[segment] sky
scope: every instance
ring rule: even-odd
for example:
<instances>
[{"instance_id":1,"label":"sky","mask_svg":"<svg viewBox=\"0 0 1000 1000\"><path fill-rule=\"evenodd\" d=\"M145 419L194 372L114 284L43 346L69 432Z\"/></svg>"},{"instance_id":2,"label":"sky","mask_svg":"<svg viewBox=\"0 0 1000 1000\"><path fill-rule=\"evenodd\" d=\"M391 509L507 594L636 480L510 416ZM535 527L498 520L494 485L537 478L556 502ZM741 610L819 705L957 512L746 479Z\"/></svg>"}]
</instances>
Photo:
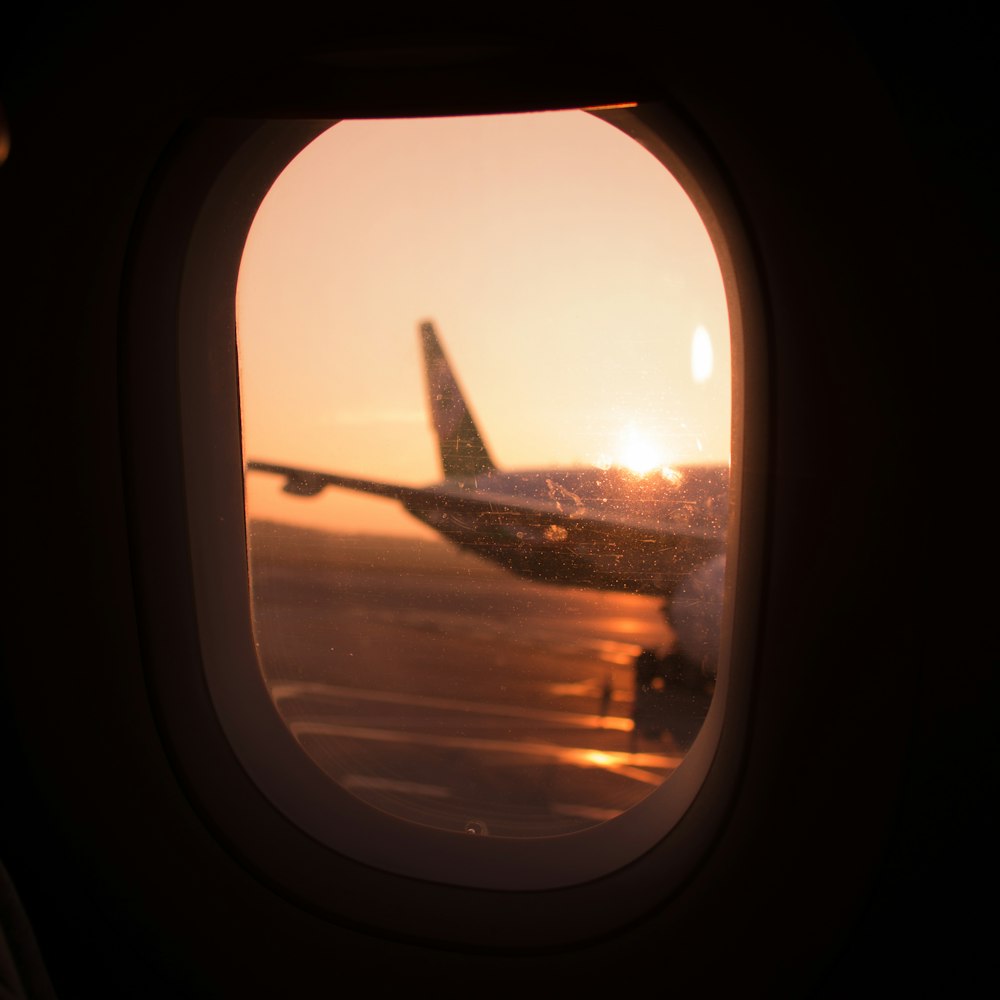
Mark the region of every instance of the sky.
<instances>
[{"instance_id":1,"label":"sky","mask_svg":"<svg viewBox=\"0 0 1000 1000\"><path fill-rule=\"evenodd\" d=\"M314 140L282 172L262 202L245 244L237 290L237 332L245 458L420 486L441 480L441 472L427 409L418 333L421 321L433 321L493 458L506 469L622 464L650 474L672 464L730 460L730 357L728 315L718 261L698 213L678 182L654 156L614 126L582 110L479 117L341 122ZM247 515L349 532L430 537L433 533L388 500L329 489L313 500L284 495L279 477L250 472L247 478Z\"/></svg>"}]
</instances>

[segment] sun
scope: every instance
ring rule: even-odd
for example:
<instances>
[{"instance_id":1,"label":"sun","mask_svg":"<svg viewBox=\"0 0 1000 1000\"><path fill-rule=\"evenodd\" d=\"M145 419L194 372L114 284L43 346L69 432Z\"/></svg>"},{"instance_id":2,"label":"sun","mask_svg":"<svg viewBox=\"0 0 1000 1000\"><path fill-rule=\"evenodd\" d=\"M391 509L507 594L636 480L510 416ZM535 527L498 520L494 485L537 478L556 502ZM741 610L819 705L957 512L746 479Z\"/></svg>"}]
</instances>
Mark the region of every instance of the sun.
<instances>
[{"instance_id":1,"label":"sun","mask_svg":"<svg viewBox=\"0 0 1000 1000\"><path fill-rule=\"evenodd\" d=\"M618 451L617 464L640 476L644 476L653 470L665 466L665 456L663 451L650 436L644 433L634 425L629 425L621 433Z\"/></svg>"}]
</instances>

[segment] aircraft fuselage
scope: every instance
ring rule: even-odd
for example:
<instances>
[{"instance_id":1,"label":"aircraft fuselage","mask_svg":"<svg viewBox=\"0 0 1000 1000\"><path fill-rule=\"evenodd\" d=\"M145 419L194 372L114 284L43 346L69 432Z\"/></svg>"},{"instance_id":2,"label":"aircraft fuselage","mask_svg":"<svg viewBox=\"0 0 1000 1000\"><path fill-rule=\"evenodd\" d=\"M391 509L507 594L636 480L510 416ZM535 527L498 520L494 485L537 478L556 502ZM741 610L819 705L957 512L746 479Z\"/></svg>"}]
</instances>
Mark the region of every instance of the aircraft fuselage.
<instances>
[{"instance_id":1,"label":"aircraft fuselage","mask_svg":"<svg viewBox=\"0 0 1000 1000\"><path fill-rule=\"evenodd\" d=\"M493 471L469 481L446 483L399 498L408 512L454 544L525 578L562 585L670 597L677 585L699 565L724 552L727 511L728 469L722 466L696 466L640 476L618 468L580 468L561 470Z\"/></svg>"}]
</instances>

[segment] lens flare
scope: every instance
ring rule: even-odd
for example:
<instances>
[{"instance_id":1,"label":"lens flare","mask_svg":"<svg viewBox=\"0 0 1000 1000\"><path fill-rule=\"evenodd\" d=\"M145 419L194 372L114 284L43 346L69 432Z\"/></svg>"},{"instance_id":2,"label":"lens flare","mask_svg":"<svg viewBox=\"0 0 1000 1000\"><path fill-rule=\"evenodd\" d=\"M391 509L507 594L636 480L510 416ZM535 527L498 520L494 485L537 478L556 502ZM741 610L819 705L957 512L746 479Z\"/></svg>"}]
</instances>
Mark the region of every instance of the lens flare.
<instances>
[{"instance_id":1,"label":"lens flare","mask_svg":"<svg viewBox=\"0 0 1000 1000\"><path fill-rule=\"evenodd\" d=\"M714 365L714 357L711 339L707 329L700 325L695 330L692 338L691 351L691 368L693 380L699 384L707 381L712 376Z\"/></svg>"}]
</instances>

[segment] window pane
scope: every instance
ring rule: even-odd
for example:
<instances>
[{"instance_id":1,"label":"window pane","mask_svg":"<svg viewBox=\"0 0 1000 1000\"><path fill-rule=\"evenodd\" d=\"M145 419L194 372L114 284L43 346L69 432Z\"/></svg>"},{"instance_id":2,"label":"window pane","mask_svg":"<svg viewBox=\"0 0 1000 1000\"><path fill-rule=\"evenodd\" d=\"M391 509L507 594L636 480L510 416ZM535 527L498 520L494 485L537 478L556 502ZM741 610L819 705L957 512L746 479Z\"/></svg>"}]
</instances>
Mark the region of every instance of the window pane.
<instances>
[{"instance_id":1,"label":"window pane","mask_svg":"<svg viewBox=\"0 0 1000 1000\"><path fill-rule=\"evenodd\" d=\"M576 831L617 816L669 778L696 736L713 690L725 545L730 437L729 325L720 269L709 236L688 196L659 160L611 124L582 111L530 115L339 123L308 146L278 178L256 216L242 261L237 306L253 617L260 663L276 706L305 750L336 782L383 811L437 828L512 837L534 837Z\"/></svg>"}]
</instances>

